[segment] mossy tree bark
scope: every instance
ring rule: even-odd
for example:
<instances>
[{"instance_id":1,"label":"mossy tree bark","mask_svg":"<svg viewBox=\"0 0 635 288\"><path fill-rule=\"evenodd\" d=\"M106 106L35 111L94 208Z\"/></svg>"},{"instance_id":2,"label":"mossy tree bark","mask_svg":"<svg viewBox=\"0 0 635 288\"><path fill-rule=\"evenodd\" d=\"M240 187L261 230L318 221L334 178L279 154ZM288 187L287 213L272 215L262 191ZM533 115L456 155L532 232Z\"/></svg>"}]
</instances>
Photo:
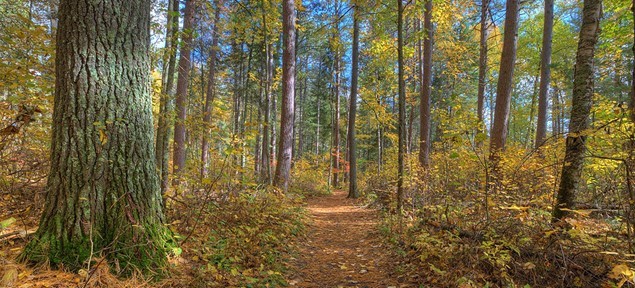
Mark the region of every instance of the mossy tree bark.
<instances>
[{"instance_id":1,"label":"mossy tree bark","mask_svg":"<svg viewBox=\"0 0 635 288\"><path fill-rule=\"evenodd\" d=\"M572 106L569 128L569 133L566 139L566 151L557 198L557 202L553 210L553 221L556 222L570 213L562 208L572 209L574 205L575 195L581 176L586 148L586 133L589 127L589 118L593 100L594 79L594 54L599 32L599 27L601 11L601 0L584 0L582 26L580 30L574 76Z\"/></svg>"},{"instance_id":2,"label":"mossy tree bark","mask_svg":"<svg viewBox=\"0 0 635 288\"><path fill-rule=\"evenodd\" d=\"M134 270L154 270L164 265L172 238L168 229L164 226L159 183L155 163L154 137L149 79L150 61L148 52L150 43L149 33L151 0L61 0L59 8L59 27L57 35L55 104L54 105L51 154L51 170L47 185L46 203L38 230L21 255L21 260L32 262L48 262L55 266L63 265L74 270L84 267L90 258L104 256L125 274Z\"/></svg>"}]
</instances>

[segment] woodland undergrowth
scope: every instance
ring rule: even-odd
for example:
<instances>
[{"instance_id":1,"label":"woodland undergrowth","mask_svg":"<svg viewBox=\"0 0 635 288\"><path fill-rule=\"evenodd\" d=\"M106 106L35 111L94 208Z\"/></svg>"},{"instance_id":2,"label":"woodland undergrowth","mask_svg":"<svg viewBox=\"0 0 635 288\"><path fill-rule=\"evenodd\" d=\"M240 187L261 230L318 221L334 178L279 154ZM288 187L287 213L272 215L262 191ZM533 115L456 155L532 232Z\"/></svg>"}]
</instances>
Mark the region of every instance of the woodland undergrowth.
<instances>
[{"instance_id":1,"label":"woodland undergrowth","mask_svg":"<svg viewBox=\"0 0 635 288\"><path fill-rule=\"evenodd\" d=\"M615 160L620 157L587 157L588 164L583 174L584 181L578 190L577 208L566 222L555 225L551 223L551 211L562 165L564 140L552 139L541 149L528 152L526 147L509 147L501 157L501 179L493 181L490 190L485 189L489 162L479 145L470 145L469 139L451 137L437 145L431 159L432 165L426 170L417 170L417 157L412 154L407 163L411 169L406 178L406 197L401 217L397 216L395 187L396 161L388 160L381 173L365 173L360 181L364 196L383 211L382 233L393 246L400 259L397 273L409 275L415 282L437 287L634 287L632 232L628 201L622 200L629 195L624 164ZM615 150L594 151L603 155L612 155L616 151L622 151L616 141ZM591 139L591 151L598 147L599 142L605 140ZM388 156L396 158L395 150Z\"/></svg>"},{"instance_id":2,"label":"woodland undergrowth","mask_svg":"<svg viewBox=\"0 0 635 288\"><path fill-rule=\"evenodd\" d=\"M138 273L127 279L120 279L101 255L94 255L84 269L78 271L52 270L44 266L32 267L16 262L15 257L27 242L29 233L33 233L42 204L44 179L31 183L30 176L46 172L40 171L19 174L2 170L1 216L2 224L0 235L15 235L0 240L0 287L51 287L57 285L63 287L75 286L84 287L278 287L286 285L285 279L286 261L295 250L295 241L305 233L304 225L306 220L302 199L305 195L293 193L285 195L275 188L258 186L247 182L235 183L236 175L217 171L217 177L200 181L190 179L180 193L169 193L166 210L166 221L179 243L179 247L174 249L165 276L161 281L152 280L152 275ZM302 191L319 176L310 174L299 178L304 180L292 183L291 191ZM316 186L307 194L318 194L327 193L323 186ZM22 179L11 175L25 175ZM300 161L297 165L308 165ZM221 162L217 167L225 167Z\"/></svg>"}]
</instances>

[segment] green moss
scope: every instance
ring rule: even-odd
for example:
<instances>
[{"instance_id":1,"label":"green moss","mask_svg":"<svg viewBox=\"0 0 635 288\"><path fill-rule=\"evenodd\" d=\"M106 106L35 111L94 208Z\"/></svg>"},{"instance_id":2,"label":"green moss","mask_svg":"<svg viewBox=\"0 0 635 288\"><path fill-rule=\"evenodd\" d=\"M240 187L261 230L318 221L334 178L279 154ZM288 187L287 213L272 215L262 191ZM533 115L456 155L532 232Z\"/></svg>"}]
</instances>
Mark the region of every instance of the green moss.
<instances>
[{"instance_id":1,"label":"green moss","mask_svg":"<svg viewBox=\"0 0 635 288\"><path fill-rule=\"evenodd\" d=\"M130 230L126 233L118 235L117 240L107 243L93 239L92 245L89 237L77 238L70 240L58 237L46 232L38 233L33 240L28 243L18 258L19 261L37 264L42 263L49 263L54 269L63 266L73 272L86 267L90 258L93 262L104 255L109 263L120 270L110 270L121 276L128 276L137 270L157 278L166 274L165 267L167 263L167 256L174 251L177 245L170 230L159 223L146 226L139 231Z\"/></svg>"}]
</instances>

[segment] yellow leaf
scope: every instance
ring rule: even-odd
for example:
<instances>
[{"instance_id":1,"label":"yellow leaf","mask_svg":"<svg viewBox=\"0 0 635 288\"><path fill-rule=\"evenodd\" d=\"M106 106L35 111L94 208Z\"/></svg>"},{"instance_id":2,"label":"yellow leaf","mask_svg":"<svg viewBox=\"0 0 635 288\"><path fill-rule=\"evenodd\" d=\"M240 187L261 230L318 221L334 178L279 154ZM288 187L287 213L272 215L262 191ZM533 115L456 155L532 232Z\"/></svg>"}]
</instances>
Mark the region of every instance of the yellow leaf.
<instances>
[{"instance_id":1,"label":"yellow leaf","mask_svg":"<svg viewBox=\"0 0 635 288\"><path fill-rule=\"evenodd\" d=\"M13 268L7 269L0 281L0 284L4 287L12 287L15 283L18 277L18 273L17 269Z\"/></svg>"},{"instance_id":2,"label":"yellow leaf","mask_svg":"<svg viewBox=\"0 0 635 288\"><path fill-rule=\"evenodd\" d=\"M107 136L104 131L100 129L99 132L100 136L99 137L102 145L104 145L108 140Z\"/></svg>"},{"instance_id":3,"label":"yellow leaf","mask_svg":"<svg viewBox=\"0 0 635 288\"><path fill-rule=\"evenodd\" d=\"M622 277L620 276L624 276L628 278L632 278L634 274L633 275L633 271L626 265L624 264L620 264L613 267L613 268L609 274L608 277L612 279L618 279Z\"/></svg>"},{"instance_id":4,"label":"yellow leaf","mask_svg":"<svg viewBox=\"0 0 635 288\"><path fill-rule=\"evenodd\" d=\"M7 219L0 221L0 229L2 229L6 228L10 226L17 221L16 220L16 219L12 217Z\"/></svg>"},{"instance_id":5,"label":"yellow leaf","mask_svg":"<svg viewBox=\"0 0 635 288\"><path fill-rule=\"evenodd\" d=\"M527 270L531 270L535 268L537 266L533 263L531 262L527 262L523 264L523 268Z\"/></svg>"},{"instance_id":6,"label":"yellow leaf","mask_svg":"<svg viewBox=\"0 0 635 288\"><path fill-rule=\"evenodd\" d=\"M592 212L597 211L597 209L577 210L569 209L565 208L561 208L560 210L568 212L571 212L580 215L584 217L588 217Z\"/></svg>"},{"instance_id":7,"label":"yellow leaf","mask_svg":"<svg viewBox=\"0 0 635 288\"><path fill-rule=\"evenodd\" d=\"M513 205L509 207L499 207L502 209L507 210L524 211L528 210L531 207L520 207L514 204L515 205Z\"/></svg>"},{"instance_id":8,"label":"yellow leaf","mask_svg":"<svg viewBox=\"0 0 635 288\"><path fill-rule=\"evenodd\" d=\"M81 269L78 271L78 275L82 277L83 278L87 278L89 275L88 271L84 270L86 269Z\"/></svg>"}]
</instances>

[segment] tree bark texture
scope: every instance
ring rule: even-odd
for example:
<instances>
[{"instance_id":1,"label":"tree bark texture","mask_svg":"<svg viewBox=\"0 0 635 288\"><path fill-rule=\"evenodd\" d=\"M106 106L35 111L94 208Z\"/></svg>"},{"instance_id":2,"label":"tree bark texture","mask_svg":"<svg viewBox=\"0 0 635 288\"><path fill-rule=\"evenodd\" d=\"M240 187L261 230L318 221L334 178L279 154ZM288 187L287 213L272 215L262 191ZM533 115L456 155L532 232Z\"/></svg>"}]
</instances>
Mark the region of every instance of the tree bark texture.
<instances>
[{"instance_id":1,"label":"tree bark texture","mask_svg":"<svg viewBox=\"0 0 635 288\"><path fill-rule=\"evenodd\" d=\"M397 199L397 210L400 214L402 210L403 194L404 171L405 137L406 128L405 113L405 101L406 99L405 94L404 67L403 47L404 43L403 30L403 4L402 0L397 0L398 4L398 17L397 21L398 31L398 117L398 138L399 136L398 145L398 168Z\"/></svg>"},{"instance_id":2,"label":"tree bark texture","mask_svg":"<svg viewBox=\"0 0 635 288\"><path fill-rule=\"evenodd\" d=\"M75 270L85 267L87 259L103 256L126 274L136 269L153 270L166 264L166 253L172 240L170 231L164 226L159 181L156 169L149 75L150 67L149 49L151 0L106 0L100 1L78 0L61 0L59 8L60 13L56 55L56 83L52 130L51 169L46 188L46 203L38 230L21 255L21 260L58 265Z\"/></svg>"},{"instance_id":3,"label":"tree bark texture","mask_svg":"<svg viewBox=\"0 0 635 288\"><path fill-rule=\"evenodd\" d=\"M272 95L273 63L273 58L272 45L269 43L266 18L264 4L264 0L262 4L264 44L266 56L265 71L265 97L262 109L264 113L263 131L261 155L260 159L262 163L261 166L261 175L260 177L261 183L271 184L271 168L270 139L271 113L270 104L273 96Z\"/></svg>"},{"instance_id":4,"label":"tree bark texture","mask_svg":"<svg viewBox=\"0 0 635 288\"><path fill-rule=\"evenodd\" d=\"M635 123L635 64L632 71L632 78L630 101L630 117L633 123ZM635 19L635 0L633 0L632 6L631 7L634 18ZM635 37L634 38L634 43L632 47L633 55L635 55ZM633 22L634 34L635 36L635 21Z\"/></svg>"},{"instance_id":5,"label":"tree bark texture","mask_svg":"<svg viewBox=\"0 0 635 288\"><path fill-rule=\"evenodd\" d=\"M482 0L480 24L481 25L480 34L479 68L477 102L477 114L478 120L477 133L483 133L485 129L484 118L484 112L485 92L487 76L488 54L488 45L487 40L489 36L489 22L488 20L489 0ZM478 138L476 141L480 145L483 143Z\"/></svg>"},{"instance_id":6,"label":"tree bark texture","mask_svg":"<svg viewBox=\"0 0 635 288\"><path fill-rule=\"evenodd\" d=\"M174 135L173 165L174 183L178 183L179 174L184 170L186 162L186 115L189 79L191 64L192 25L194 10L194 0L186 0L183 24L183 29L178 68L178 74L176 98L176 105L177 119L175 124Z\"/></svg>"},{"instance_id":7,"label":"tree bark texture","mask_svg":"<svg viewBox=\"0 0 635 288\"><path fill-rule=\"evenodd\" d=\"M571 115L568 134L566 140L566 150L557 197L557 201L553 211L553 220L558 221L569 214L563 208L570 209L574 208L575 193L580 181L586 147L586 133L590 123L589 118L593 100L594 80L594 54L599 32L601 5L601 0L584 0L582 25L580 30L574 77Z\"/></svg>"},{"instance_id":8,"label":"tree bark texture","mask_svg":"<svg viewBox=\"0 0 635 288\"><path fill-rule=\"evenodd\" d=\"M334 50L334 89L333 89L335 108L333 120L333 152L332 168L333 172L332 179L332 183L333 187L339 187L340 153L340 131L339 127L340 117L340 96L339 92L340 86L340 51L338 44L332 44L335 45ZM334 29L333 42L338 41L339 37L339 1L336 1L336 11L335 15L336 29Z\"/></svg>"},{"instance_id":9,"label":"tree bark texture","mask_svg":"<svg viewBox=\"0 0 635 288\"><path fill-rule=\"evenodd\" d=\"M359 51L359 9L355 3L353 3L353 34L352 51L351 84L350 100L348 118L347 145L348 147L347 156L349 163L349 187L348 198L359 198L359 193L357 187L356 142L356 129L355 129L357 105L358 83Z\"/></svg>"},{"instance_id":10,"label":"tree bark texture","mask_svg":"<svg viewBox=\"0 0 635 288\"><path fill-rule=\"evenodd\" d=\"M504 36L497 89L493 127L491 132L490 151L490 160L496 162L497 155L504 149L508 131L508 121L510 110L512 86L513 82L513 74L516 55L517 37L519 10L519 0L508 0L506 6L506 16L504 24Z\"/></svg>"},{"instance_id":11,"label":"tree bark texture","mask_svg":"<svg viewBox=\"0 0 635 288\"><path fill-rule=\"evenodd\" d=\"M290 173L292 156L293 136L294 109L295 79L295 35L296 31L295 26L295 4L294 0L283 0L283 49L282 102L280 123L280 135L277 152L278 154L274 184L286 192L288 188Z\"/></svg>"},{"instance_id":12,"label":"tree bark texture","mask_svg":"<svg viewBox=\"0 0 635 288\"><path fill-rule=\"evenodd\" d=\"M554 14L553 10L554 2L553 0L545 0L544 5L544 24L542 45L541 58L541 67L540 84L538 100L538 115L536 131L535 148L539 148L544 142L546 138L547 115L548 103L548 95L550 80L550 69L552 49L553 21Z\"/></svg>"},{"instance_id":13,"label":"tree bark texture","mask_svg":"<svg viewBox=\"0 0 635 288\"><path fill-rule=\"evenodd\" d=\"M432 0L426 0L424 15L424 33L425 37L423 43L423 59L421 59L423 66L421 89L420 110L420 143L419 162L422 167L428 167L429 163L430 143L430 131L431 127L430 118L431 103L432 67L432 50L433 28L431 19L432 17Z\"/></svg>"}]
</instances>

